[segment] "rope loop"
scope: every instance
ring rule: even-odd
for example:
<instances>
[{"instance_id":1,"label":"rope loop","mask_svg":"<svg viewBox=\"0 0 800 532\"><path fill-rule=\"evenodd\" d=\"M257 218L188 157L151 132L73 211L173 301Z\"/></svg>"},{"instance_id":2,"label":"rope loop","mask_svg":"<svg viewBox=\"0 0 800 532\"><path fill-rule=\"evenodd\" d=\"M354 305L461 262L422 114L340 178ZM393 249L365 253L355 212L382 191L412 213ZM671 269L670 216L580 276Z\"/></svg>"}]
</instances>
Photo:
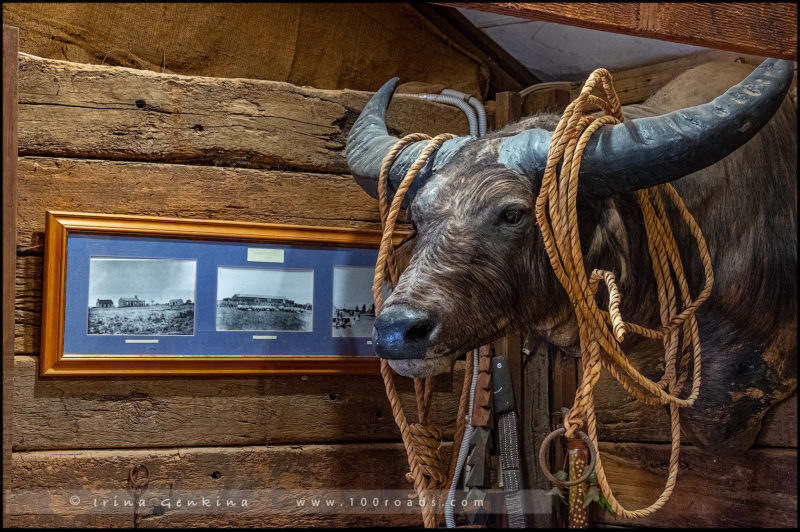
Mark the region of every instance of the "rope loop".
<instances>
[{"instance_id":1,"label":"rope loop","mask_svg":"<svg viewBox=\"0 0 800 532\"><path fill-rule=\"evenodd\" d=\"M445 487L454 473L454 456L448 466L441 455L441 428L428 423L432 388L431 378L414 380L419 423L409 424L403 411L393 380L392 371L386 360L381 359L381 373L392 410L395 422L400 430L408 458L410 471L405 477L413 483L416 494L425 503L421 504L424 527L437 528L436 507L432 503L428 492ZM383 304L382 285L388 269L392 286L396 286L399 275L393 256L392 237L403 199L418 171L441 144L456 136L451 134L442 134L432 138L426 134L416 133L404 137L397 142L383 159L378 183L379 205L383 232L378 254L373 282L373 297L377 316ZM421 140L430 141L409 169L397 189L389 207L387 205L387 176L395 159L406 146ZM464 429L464 414L469 382L466 376L460 402L456 433L458 441L454 441L453 449L456 454Z\"/></svg>"},{"instance_id":2,"label":"rope loop","mask_svg":"<svg viewBox=\"0 0 800 532\"><path fill-rule=\"evenodd\" d=\"M678 408L692 406L699 393L701 364L699 339L695 310L709 297L713 281L713 273L706 243L699 228L672 185L664 184L635 192L642 212L658 299L661 325L655 329L624 321L620 311L621 295L613 272L596 269L587 276L581 249L576 202L579 170L583 151L592 134L604 125L622 123L621 106L608 71L601 68L592 72L576 100L567 106L551 139L541 189L536 201L535 214L553 271L569 297L578 323L583 374L573 405L564 416L565 435L572 438L586 420L591 443L598 449L593 392L602 368L608 369L630 395L642 403L670 405L672 443L668 479L661 496L647 508L631 511L625 509L615 498L608 484L598 450L596 468L599 485L615 513L621 517L643 517L661 508L672 493L677 473L680 438ZM691 298L677 246L663 203L665 197L672 202L697 243L705 275L705 285L695 300ZM665 371L657 383L649 379L635 368L620 346L627 333L660 340L664 343ZM609 291L608 311L597 308L596 297L601 280ZM604 115L595 118L583 112L591 106L598 107ZM678 396L689 379L691 384L687 398ZM601 88L602 95L594 95Z\"/></svg>"}]
</instances>

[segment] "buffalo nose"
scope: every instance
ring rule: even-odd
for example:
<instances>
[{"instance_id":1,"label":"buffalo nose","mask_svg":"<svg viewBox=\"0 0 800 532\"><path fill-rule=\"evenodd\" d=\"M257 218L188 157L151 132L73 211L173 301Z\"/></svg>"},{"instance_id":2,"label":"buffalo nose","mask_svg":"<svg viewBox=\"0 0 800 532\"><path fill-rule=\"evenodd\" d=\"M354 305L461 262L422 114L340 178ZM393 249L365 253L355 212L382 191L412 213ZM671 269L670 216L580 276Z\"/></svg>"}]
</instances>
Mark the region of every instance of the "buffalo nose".
<instances>
[{"instance_id":1,"label":"buffalo nose","mask_svg":"<svg viewBox=\"0 0 800 532\"><path fill-rule=\"evenodd\" d=\"M373 336L373 345L379 357L387 359L404 359L423 358L431 342L431 335L436 326L436 322L429 312L402 305L396 305L388 308L381 312L374 323Z\"/></svg>"}]
</instances>

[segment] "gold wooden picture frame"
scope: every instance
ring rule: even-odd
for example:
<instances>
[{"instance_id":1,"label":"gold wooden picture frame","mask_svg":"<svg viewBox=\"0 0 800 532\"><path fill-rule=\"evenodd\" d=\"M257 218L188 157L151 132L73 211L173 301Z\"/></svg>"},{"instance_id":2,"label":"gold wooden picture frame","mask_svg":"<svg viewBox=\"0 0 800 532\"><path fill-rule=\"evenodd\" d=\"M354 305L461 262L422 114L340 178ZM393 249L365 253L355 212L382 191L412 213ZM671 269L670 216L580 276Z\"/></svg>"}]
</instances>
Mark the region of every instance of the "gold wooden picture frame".
<instances>
[{"instance_id":1,"label":"gold wooden picture frame","mask_svg":"<svg viewBox=\"0 0 800 532\"><path fill-rule=\"evenodd\" d=\"M376 255L382 233L372 230L122 215L47 211L46 222L40 375L171 375L295 373L378 373L379 363L365 332L374 318L363 304L337 311L331 292L338 290L333 268L359 268L359 298L365 299L365 288L370 253ZM145 278L162 285L171 274L164 268L161 274L141 273L146 277L117 274L118 281L133 286L117 300L91 292L114 276L108 273L140 264L161 267L194 260L195 298L174 298L162 288L162 300L139 298L136 279ZM304 280L296 286L287 283L287 290L307 290L308 279L313 278L313 305L301 296L275 296L240 294L222 293L222 270L245 269L247 274L280 275ZM138 316L135 323L173 323L163 316L183 316L184 330L153 329L148 333L120 329L120 317ZM301 323L305 325L281 325L278 332L246 325L219 328L226 311L275 323ZM278 351L296 346L300 354L286 354ZM363 315L358 335L348 335ZM395 234L395 245L407 235ZM112 322L121 332L108 332ZM300 261L307 266L296 268L291 262ZM128 251L108 253L109 247ZM259 292L267 293L271 289L260 285ZM201 269L206 281L199 283Z\"/></svg>"}]
</instances>

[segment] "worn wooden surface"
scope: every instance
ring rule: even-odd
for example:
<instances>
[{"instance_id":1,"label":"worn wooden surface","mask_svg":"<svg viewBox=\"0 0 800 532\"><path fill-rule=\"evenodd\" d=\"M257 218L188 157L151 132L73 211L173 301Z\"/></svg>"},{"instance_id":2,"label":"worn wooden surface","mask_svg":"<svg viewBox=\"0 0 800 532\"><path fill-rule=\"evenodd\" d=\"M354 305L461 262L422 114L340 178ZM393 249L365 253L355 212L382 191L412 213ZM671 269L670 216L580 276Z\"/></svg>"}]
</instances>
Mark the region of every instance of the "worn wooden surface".
<instances>
[{"instance_id":1,"label":"worn wooden surface","mask_svg":"<svg viewBox=\"0 0 800 532\"><path fill-rule=\"evenodd\" d=\"M43 277L43 258L39 256L18 256L16 262L16 292L14 314L14 354L39 354L41 328L42 291Z\"/></svg>"},{"instance_id":2,"label":"worn wooden surface","mask_svg":"<svg viewBox=\"0 0 800 532\"><path fill-rule=\"evenodd\" d=\"M412 526L419 524L418 508L395 514L371 508L361 512L348 508L351 501L338 499L341 511L333 515L318 511L299 509L295 497L314 497L343 491L356 498L354 504L360 507L360 496L371 498L379 490L394 490L390 493L414 493L405 476L408 467L402 443L377 443L373 444L213 447L156 449L19 452L14 454L15 511L10 517L12 526L68 526L129 527L133 525L133 510L120 505L135 494L128 487L128 474L131 465L145 465L149 472L149 483L141 494L146 506L140 509L140 526L164 527L177 526L297 527L312 526ZM180 496L209 498L213 506L206 510L174 507ZM248 499L247 508L219 509L214 506L217 496L224 500ZM25 499L38 493L50 493L41 507L31 508ZM110 501L107 511L101 512L104 497ZM163 504L164 499L170 499L172 509ZM112 508L114 494L120 506ZM101 506L95 509L93 500L98 498ZM445 453L449 453L452 445L445 443Z\"/></svg>"},{"instance_id":3,"label":"worn wooden surface","mask_svg":"<svg viewBox=\"0 0 800 532\"><path fill-rule=\"evenodd\" d=\"M617 520L595 507L592 516L595 521L630 525L678 528L691 527L797 527L797 449L752 449L734 460L718 458L691 446L683 446L681 452L676 487L669 501L656 513L646 518L631 520ZM601 443L603 464L615 496L626 509L642 508L652 503L663 490L669 459L669 444Z\"/></svg>"},{"instance_id":4,"label":"worn wooden surface","mask_svg":"<svg viewBox=\"0 0 800 532\"><path fill-rule=\"evenodd\" d=\"M91 378L38 378L38 357L16 356L15 361L15 412L14 450L70 449L273 444L278 443L345 442L400 440L380 375L290 375L215 377ZM460 362L454 374L438 377L434 388L432 422L441 426L445 437L452 439L460 389L452 382L462 383L464 365ZM397 384L407 417L416 419L413 387L404 379Z\"/></svg>"},{"instance_id":5,"label":"worn wooden surface","mask_svg":"<svg viewBox=\"0 0 800 532\"><path fill-rule=\"evenodd\" d=\"M323 91L270 82L174 76L125 69L22 58L23 87L20 123L20 164L16 283L15 363L16 379L14 462L28 461L17 481L28 487L97 487L111 479L123 485L132 454L140 452L173 461L161 478L163 486L208 477L183 457L199 452L206 464L217 461L226 486L339 486L337 478L351 479L353 488L405 485L406 459L379 375L238 376L231 378L42 378L38 376L44 215L46 209L379 229L378 205L361 190L347 172L344 157L346 133L370 94L351 91ZM267 516L220 515L200 519L175 512L149 512L141 518L141 526L333 526L418 525L418 509L403 515L300 516L294 508L272 508ZM459 110L399 95L388 116L392 133L466 131L466 121ZM132 517L50 514L44 509L14 517L13 524L25 526L130 526ZM463 379L463 361L453 373L435 380L433 419L451 439L459 392L451 383ZM397 385L408 416L416 415L412 386L404 380ZM343 442L335 451L319 451L315 443ZM110 474L103 453L125 472ZM304 464L294 476L281 473ZM44 470L61 476L47 481ZM266 444L266 448L240 447Z\"/></svg>"},{"instance_id":6,"label":"worn wooden surface","mask_svg":"<svg viewBox=\"0 0 800 532\"><path fill-rule=\"evenodd\" d=\"M551 432L549 415L550 409L550 368L547 344L532 337L530 343L531 354L523 358L522 369L523 387L525 394L521 408L522 412L522 452L521 459L526 489L548 491L551 485L540 469L538 462L538 453L544 438ZM537 491L535 496L531 496L527 501L528 525L534 527L541 528L554 526L552 508L546 505L546 500Z\"/></svg>"},{"instance_id":7,"label":"worn wooden surface","mask_svg":"<svg viewBox=\"0 0 800 532\"><path fill-rule=\"evenodd\" d=\"M18 52L19 30L15 27L3 25L3 158L2 181L2 365L3 372L2 383L2 416L3 434L2 438L3 480L3 489L7 491L11 472L12 441L13 427L13 397L14 352L15 338L14 325L16 241L17 153L17 69L16 57ZM9 526L4 504L2 522L4 527Z\"/></svg>"},{"instance_id":8,"label":"worn wooden surface","mask_svg":"<svg viewBox=\"0 0 800 532\"><path fill-rule=\"evenodd\" d=\"M642 102L670 81L687 70L697 65L707 62L737 62L755 66L761 63L765 57L759 56L714 50L710 50L666 61L661 61L632 68L622 69L611 72L615 89L623 105ZM581 80L580 85L581 87L585 80ZM574 96L580 91L579 87Z\"/></svg>"},{"instance_id":9,"label":"worn wooden surface","mask_svg":"<svg viewBox=\"0 0 800 532\"><path fill-rule=\"evenodd\" d=\"M364 193L350 175L254 169L225 168L176 164L136 163L117 161L40 157L20 157L19 169L18 251L25 253L43 253L44 213L46 209L89 212L167 216L191 218L380 229L377 202Z\"/></svg>"},{"instance_id":10,"label":"worn wooden surface","mask_svg":"<svg viewBox=\"0 0 800 532\"><path fill-rule=\"evenodd\" d=\"M256 80L181 76L126 68L79 64L54 60L34 59L22 56L20 62L19 120L20 154L167 162L254 168L291 168L325 172L348 173L345 156L346 134L372 93L346 90L338 91L298 87L287 83ZM469 133L466 118L458 108L425 101L410 95L397 95L387 113L389 131L396 134L423 132L433 135L446 132L460 134Z\"/></svg>"},{"instance_id":11,"label":"worn wooden surface","mask_svg":"<svg viewBox=\"0 0 800 532\"><path fill-rule=\"evenodd\" d=\"M538 2L534 3L460 2L451 5L528 19L538 20L657 39L738 52L797 60L797 7L791 3L566 3Z\"/></svg>"}]
</instances>

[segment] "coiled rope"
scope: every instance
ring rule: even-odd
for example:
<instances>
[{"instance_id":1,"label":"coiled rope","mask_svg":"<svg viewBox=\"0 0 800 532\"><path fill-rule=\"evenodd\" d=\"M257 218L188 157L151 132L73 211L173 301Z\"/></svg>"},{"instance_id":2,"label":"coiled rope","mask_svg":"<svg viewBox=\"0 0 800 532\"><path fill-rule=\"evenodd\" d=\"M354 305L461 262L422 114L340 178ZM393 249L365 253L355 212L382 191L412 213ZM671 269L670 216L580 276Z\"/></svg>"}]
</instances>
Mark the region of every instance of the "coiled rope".
<instances>
[{"instance_id":1,"label":"coiled rope","mask_svg":"<svg viewBox=\"0 0 800 532\"><path fill-rule=\"evenodd\" d=\"M441 509L442 504L432 505L433 495L441 497L439 492L451 483L456 466L458 450L464 432L470 380L472 373L472 358L467 356L464 384L462 388L457 419L457 425L449 467L445 468L444 459L441 455L441 429L429 421L432 378L414 378L418 417L418 423L408 424L393 381L392 371L385 359L381 359L381 372L395 422L399 428L408 458L410 473L405 476L413 483L417 495L420 500L424 526L430 528L437 528L437 508ZM379 194L379 205L383 232L373 282L373 297L377 315L380 311L383 301L381 288L387 268L392 286L396 286L399 274L394 260L392 239L395 225L404 197L418 171L432 153L445 141L456 136L444 133L433 138L423 134L411 134L398 141L383 160L378 184ZM408 171L401 182L388 209L386 203L386 175L397 156L406 145L421 140L429 140L428 144Z\"/></svg>"},{"instance_id":2,"label":"coiled rope","mask_svg":"<svg viewBox=\"0 0 800 532\"><path fill-rule=\"evenodd\" d=\"M581 427L585 414L591 440L597 452L596 470L598 483L616 515L625 518L644 517L661 508L671 495L676 481L680 443L679 408L693 405L699 393L701 364L699 339L695 311L709 296L713 282L713 273L706 243L697 224L672 186L665 184L637 191L636 195L643 215L652 267L657 287L661 327L652 329L624 321L619 312L620 296L613 273L595 269L587 276L581 251L576 208L578 176L582 153L591 135L603 125L621 123L623 119L610 74L603 68L594 71L575 100L565 110L552 137L540 192L536 202L536 216L553 270L567 293L575 312L579 329L583 376L572 407L564 418L565 435L570 438ZM593 396L593 389L599 377L601 368L607 369L636 400L649 405L669 405L672 442L668 476L664 490L654 503L641 510L627 510L616 500L608 483L599 454ZM705 285L696 300L691 299L678 249L664 209L663 195L671 200L697 242L705 275ZM658 383L646 378L632 365L620 345L627 331L652 339L662 339L665 353L665 371ZM595 297L600 281L605 282L609 295L609 310L598 309ZM692 363L691 390L686 398L678 397L688 377L690 359ZM605 114L596 119L583 113L588 104L598 106ZM599 84L603 86L604 98L591 94ZM560 174L555 171L560 160L562 164ZM682 310L678 313L678 297Z\"/></svg>"},{"instance_id":3,"label":"coiled rope","mask_svg":"<svg viewBox=\"0 0 800 532\"><path fill-rule=\"evenodd\" d=\"M709 296L713 282L713 273L706 243L697 224L672 186L664 184L635 192L643 215L652 267L657 287L661 327L652 329L622 320L619 309L620 297L613 272L595 269L587 276L581 250L576 207L578 176L583 151L591 135L603 125L622 123L621 107L608 70L600 68L594 71L575 100L565 110L552 137L535 213L553 270L570 298L578 322L583 376L572 407L564 418L565 436L572 437L586 417L590 439L597 450L596 469L599 486L617 516L628 518L644 517L661 508L671 495L676 481L680 443L680 425L678 408L693 405L699 393L701 364L699 339L695 311ZM668 477L663 492L653 504L641 510L626 510L615 498L608 483L599 453L593 395L601 368L607 369L636 400L649 405L669 405L672 441ZM429 423L431 379L414 379L419 422L409 425L404 414L387 360L381 359L381 372L396 424L400 429L410 468L409 477L421 502L424 526L436 528L436 510L430 503L432 492L443 488L453 477L457 452L464 428L472 360L468 355L450 464L446 473L440 451L441 429ZM398 141L383 160L378 185L380 211L383 231L373 283L373 295L377 315L383 303L381 289L387 267L392 286L397 285L398 273L393 254L392 236L403 199L416 174L433 152L454 135L444 134L432 138L423 134L411 134ZM697 243L705 275L705 285L696 299L691 299L681 259L663 204L664 194L673 202ZM627 332L653 339L662 339L665 352L665 371L658 383L648 379L633 366L619 345ZM388 171L402 148L421 139L430 141L403 178L388 210L385 190ZM602 280L609 294L609 311L599 309L594 298ZM588 104L598 106L605 114L597 119L583 113ZM692 365L691 390L683 400L679 394L689 376L689 361ZM592 95L597 83L602 83L605 98ZM560 174L555 170L563 159ZM678 312L678 291L682 310Z\"/></svg>"}]
</instances>

